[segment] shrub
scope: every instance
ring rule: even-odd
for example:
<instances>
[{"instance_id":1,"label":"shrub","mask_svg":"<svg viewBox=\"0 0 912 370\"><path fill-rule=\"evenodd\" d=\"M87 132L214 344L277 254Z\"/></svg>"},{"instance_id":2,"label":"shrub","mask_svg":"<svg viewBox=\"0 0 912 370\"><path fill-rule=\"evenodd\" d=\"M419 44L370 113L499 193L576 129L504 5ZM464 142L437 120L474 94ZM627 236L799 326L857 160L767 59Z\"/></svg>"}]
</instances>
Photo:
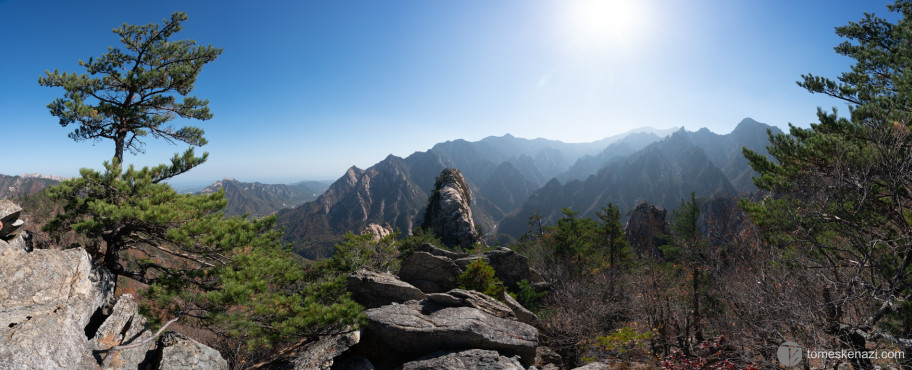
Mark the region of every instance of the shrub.
<instances>
[{"instance_id":1,"label":"shrub","mask_svg":"<svg viewBox=\"0 0 912 370\"><path fill-rule=\"evenodd\" d=\"M495 272L493 268L482 259L476 259L468 266L464 272L457 277L457 286L462 289L473 290L480 292L500 300L503 293L503 283L495 277Z\"/></svg>"},{"instance_id":2,"label":"shrub","mask_svg":"<svg viewBox=\"0 0 912 370\"><path fill-rule=\"evenodd\" d=\"M378 239L373 233L366 233L358 235L348 231L344 236L344 240L337 245L330 263L333 268L343 273L352 272L362 268L382 272L397 273L400 265L398 244L396 240L398 233L394 233Z\"/></svg>"},{"instance_id":3,"label":"shrub","mask_svg":"<svg viewBox=\"0 0 912 370\"><path fill-rule=\"evenodd\" d=\"M418 227L414 229L413 234L406 237L399 241L399 254L401 259L405 259L413 253L416 248L424 244L431 244L437 246L443 246L442 241L431 231L425 228Z\"/></svg>"},{"instance_id":4,"label":"shrub","mask_svg":"<svg viewBox=\"0 0 912 370\"><path fill-rule=\"evenodd\" d=\"M527 279L523 279L517 283L518 290L515 294L511 292L511 296L519 302L522 306L531 311L538 313L542 307L542 300L547 294L547 292L537 292L535 289Z\"/></svg>"}]
</instances>

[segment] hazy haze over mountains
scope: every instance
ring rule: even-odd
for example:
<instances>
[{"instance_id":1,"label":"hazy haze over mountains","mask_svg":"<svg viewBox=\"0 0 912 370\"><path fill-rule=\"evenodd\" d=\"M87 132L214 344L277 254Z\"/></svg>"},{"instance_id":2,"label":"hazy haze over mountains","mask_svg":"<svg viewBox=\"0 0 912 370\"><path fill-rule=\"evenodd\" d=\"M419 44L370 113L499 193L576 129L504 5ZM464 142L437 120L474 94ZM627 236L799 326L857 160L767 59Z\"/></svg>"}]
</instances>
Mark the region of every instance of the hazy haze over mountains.
<instances>
[{"instance_id":1,"label":"hazy haze over mountains","mask_svg":"<svg viewBox=\"0 0 912 370\"><path fill-rule=\"evenodd\" d=\"M285 228L287 241L294 243L302 255L309 258L327 257L343 232L360 229L370 223L384 224L408 234L420 221L436 176L445 168L460 169L471 191L473 217L481 232L491 237L515 238L525 230L525 223L531 211L540 211L549 221L566 205L588 216L607 202L613 202L626 211L643 200L667 208L673 208L692 191L700 197L734 195L754 190L749 181L752 171L741 158L741 148L745 147L764 152L767 139L766 129L780 130L746 118L730 134L718 135L705 130L698 131L641 129L590 143L570 143L541 139L528 140L512 136L488 137L478 141L454 140L437 144L429 150L402 158L391 155L382 161L364 170L353 166L322 195L313 201L278 213L278 224Z\"/></svg>"}]
</instances>

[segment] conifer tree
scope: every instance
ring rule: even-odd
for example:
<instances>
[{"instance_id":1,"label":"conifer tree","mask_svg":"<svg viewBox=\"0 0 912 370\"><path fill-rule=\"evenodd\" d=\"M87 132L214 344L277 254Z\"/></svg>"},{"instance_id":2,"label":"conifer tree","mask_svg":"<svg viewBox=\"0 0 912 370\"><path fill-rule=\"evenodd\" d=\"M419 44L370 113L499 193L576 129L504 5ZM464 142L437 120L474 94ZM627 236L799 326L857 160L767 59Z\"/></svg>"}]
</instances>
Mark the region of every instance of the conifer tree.
<instances>
[{"instance_id":1,"label":"conifer tree","mask_svg":"<svg viewBox=\"0 0 912 370\"><path fill-rule=\"evenodd\" d=\"M704 270L711 260L708 242L699 230L698 223L700 210L695 198L695 193L692 192L688 201L681 200L681 204L673 213L673 217L670 226L672 232L670 244L661 247L664 255L668 260L675 264L679 263L686 267L690 275L691 281L691 308L689 325L685 328L685 338L689 339L691 329L694 339L698 342L704 341L702 326L701 298L705 279Z\"/></svg>"},{"instance_id":2,"label":"conifer tree","mask_svg":"<svg viewBox=\"0 0 912 370\"><path fill-rule=\"evenodd\" d=\"M561 212L565 215L560 218L555 226L551 227L550 240L550 245L556 256L568 259L580 263L586 262L587 258L595 252L595 236L596 224L591 218L583 218L577 217L578 213L568 208L564 208Z\"/></svg>"},{"instance_id":3,"label":"conifer tree","mask_svg":"<svg viewBox=\"0 0 912 370\"><path fill-rule=\"evenodd\" d=\"M912 290L912 133L912 1L899 0L887 8L900 16L895 23L868 13L862 20L836 28L836 33L848 40L835 47L837 53L855 59L851 69L834 80L808 74L798 84L813 93L824 93L849 104L849 117L818 109L818 122L807 129L791 126L789 135L771 135L769 150L772 160L749 150L744 153L760 176L754 179L755 185L773 195L755 203L742 202L755 222L764 229L768 240L782 248L791 265L810 270L821 288L819 311L808 317L820 318L814 324L851 350L864 350L878 344L912 349L912 337L909 299ZM867 359L855 359L855 367L868 368L873 365Z\"/></svg>"},{"instance_id":4,"label":"conifer tree","mask_svg":"<svg viewBox=\"0 0 912 370\"><path fill-rule=\"evenodd\" d=\"M60 125L65 127L75 123L79 126L68 136L76 141L109 139L115 143L114 155L115 163L124 163L123 151L141 152L144 144L143 137L150 135L170 142L179 141L195 146L206 145L203 130L189 125L176 130L166 124L178 117L205 120L212 118L207 101L189 95L203 66L217 58L223 50L209 46L197 46L194 40L170 41L169 37L182 29L181 22L188 19L184 12L175 12L159 26L153 23L144 26L124 24L114 29L125 49L109 47L107 53L96 59L91 57L87 62L80 60L79 64L87 70L85 74L49 72L39 79L39 85L64 88L65 94L48 105L51 114L58 117ZM174 94L184 97L179 103Z\"/></svg>"},{"instance_id":5,"label":"conifer tree","mask_svg":"<svg viewBox=\"0 0 912 370\"><path fill-rule=\"evenodd\" d=\"M633 255L630 250L629 245L624 234L624 228L620 221L621 217L621 213L619 207L611 203L608 204L595 213L599 220L598 229L598 234L604 247L603 248L607 250L609 267L614 270L619 270L628 265L632 262Z\"/></svg>"},{"instance_id":6,"label":"conifer tree","mask_svg":"<svg viewBox=\"0 0 912 370\"><path fill-rule=\"evenodd\" d=\"M188 95L203 64L213 60L222 50L209 47L195 47L194 40L169 41L187 15L177 12L160 27L125 25L115 30L129 52L113 48L101 58L81 63L91 75L102 74L102 78L54 72L40 79L42 85L64 87L66 95L50 104L51 111L64 126L76 122L81 125L69 136L77 140L114 140L115 155L102 172L82 168L80 176L48 189L49 196L64 202L64 211L43 228L56 235L71 230L84 235L90 244L82 246L99 262L117 276L128 277L149 285L145 293L147 312L168 317L187 315L194 317L214 331L242 338L251 348L312 335L319 335L359 324L361 307L350 300L338 275L308 274L280 241L280 233L274 229L275 216L250 220L243 217L226 218L222 212L226 204L223 192L201 195L179 194L164 181L204 163L208 155L196 157L192 147L182 155L175 155L168 164L138 169L122 165L124 150L139 151L143 147L140 138L147 135L197 146L205 144L202 130L190 126L175 130L163 125L176 117L210 119L206 101L186 96L181 104L168 92ZM94 106L85 102L89 96L97 101Z\"/></svg>"}]
</instances>

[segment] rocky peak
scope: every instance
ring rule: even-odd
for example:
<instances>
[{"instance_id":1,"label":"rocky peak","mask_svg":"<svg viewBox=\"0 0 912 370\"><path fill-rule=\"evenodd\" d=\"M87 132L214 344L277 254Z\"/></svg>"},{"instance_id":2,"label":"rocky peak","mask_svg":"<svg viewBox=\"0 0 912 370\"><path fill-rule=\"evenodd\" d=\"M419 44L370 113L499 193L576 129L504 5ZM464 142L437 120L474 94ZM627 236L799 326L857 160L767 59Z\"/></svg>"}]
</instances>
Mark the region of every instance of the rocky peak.
<instances>
[{"instance_id":1,"label":"rocky peak","mask_svg":"<svg viewBox=\"0 0 912 370\"><path fill-rule=\"evenodd\" d=\"M435 186L427 206L422 227L432 230L446 246L469 248L474 244L482 241L475 228L472 216L470 191L460 171L456 169L445 168L436 179Z\"/></svg>"},{"instance_id":2,"label":"rocky peak","mask_svg":"<svg viewBox=\"0 0 912 370\"><path fill-rule=\"evenodd\" d=\"M390 225L386 223L382 225L374 223L369 223L362 228L362 234L369 233L373 235L373 240L379 240L395 232Z\"/></svg>"},{"instance_id":3,"label":"rocky peak","mask_svg":"<svg viewBox=\"0 0 912 370\"><path fill-rule=\"evenodd\" d=\"M57 181L59 182L62 181L69 179L70 178L51 174L50 175L46 175L39 173L26 173L22 175L22 178L27 179L31 178L46 179Z\"/></svg>"},{"instance_id":4,"label":"rocky peak","mask_svg":"<svg viewBox=\"0 0 912 370\"><path fill-rule=\"evenodd\" d=\"M666 218L667 216L667 210L658 208L645 202L639 204L631 211L630 216L625 227L625 237L629 241L631 246L639 255L655 258L661 258L661 252L657 247L666 244L660 235L669 235Z\"/></svg>"}]
</instances>

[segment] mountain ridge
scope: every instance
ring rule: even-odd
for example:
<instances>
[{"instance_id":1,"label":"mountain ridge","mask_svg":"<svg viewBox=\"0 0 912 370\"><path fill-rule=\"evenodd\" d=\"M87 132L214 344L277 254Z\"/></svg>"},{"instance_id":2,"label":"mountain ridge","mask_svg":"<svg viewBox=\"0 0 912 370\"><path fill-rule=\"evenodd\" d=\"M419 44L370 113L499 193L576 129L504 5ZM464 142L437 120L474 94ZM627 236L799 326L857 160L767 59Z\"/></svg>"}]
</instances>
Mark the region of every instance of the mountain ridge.
<instances>
[{"instance_id":1,"label":"mountain ridge","mask_svg":"<svg viewBox=\"0 0 912 370\"><path fill-rule=\"evenodd\" d=\"M261 217L272 214L281 209L294 207L317 198L325 189L317 187L319 183L303 182L288 185L284 184L265 184L258 182L243 182L228 177L219 180L199 191L198 194L210 194L223 189L227 203L224 213L229 216L247 215L251 217Z\"/></svg>"},{"instance_id":2,"label":"mountain ridge","mask_svg":"<svg viewBox=\"0 0 912 370\"><path fill-rule=\"evenodd\" d=\"M436 177L444 168L455 168L461 172L473 196L471 206L475 224L481 232L495 238L511 235L516 238L524 229L528 211L543 208L551 220L566 205L587 216L609 201L628 209L642 201L655 202L671 210L693 190L700 196L738 194L743 191L730 180L742 178L746 162L729 161L735 147L748 140L757 128L773 127L751 120L743 122L730 135L699 134L680 129L663 139L648 130L628 134L595 151L587 149L566 150L574 145L545 139L520 139L508 134L500 137L490 136L475 142L459 139L436 144L431 149L402 158L392 155L364 170L352 166L316 200L294 208L279 211L277 224L286 230L286 241L295 244L296 251L308 258L322 258L332 254L332 247L347 230L359 230L369 223L388 224L406 235L419 225ZM589 161L590 173L562 182L556 176L568 172L584 158ZM702 146L724 148L706 150ZM588 150L590 154L578 154Z\"/></svg>"}]
</instances>

